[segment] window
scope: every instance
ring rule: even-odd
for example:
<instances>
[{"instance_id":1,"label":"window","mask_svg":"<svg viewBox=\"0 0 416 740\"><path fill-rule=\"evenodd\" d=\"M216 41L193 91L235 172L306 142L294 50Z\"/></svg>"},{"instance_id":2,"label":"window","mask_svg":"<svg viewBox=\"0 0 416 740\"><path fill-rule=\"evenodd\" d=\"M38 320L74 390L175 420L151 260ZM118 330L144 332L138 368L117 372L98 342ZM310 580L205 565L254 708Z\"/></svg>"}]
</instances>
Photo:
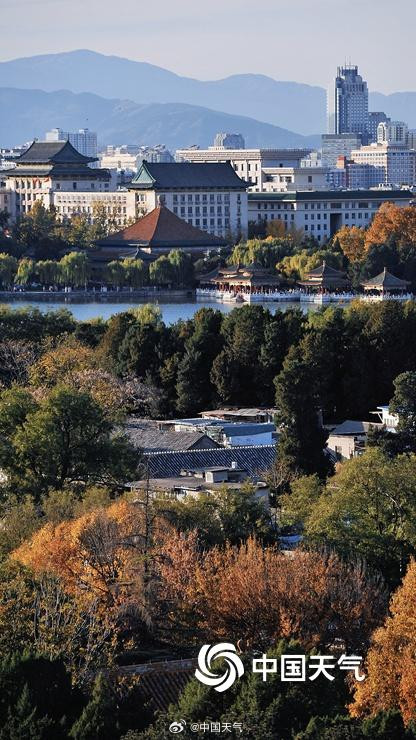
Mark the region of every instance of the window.
<instances>
[{"instance_id":1,"label":"window","mask_svg":"<svg viewBox=\"0 0 416 740\"><path fill-rule=\"evenodd\" d=\"M193 196L192 194L188 194L187 199L188 199L188 203L193 201Z\"/></svg>"},{"instance_id":2,"label":"window","mask_svg":"<svg viewBox=\"0 0 416 740\"><path fill-rule=\"evenodd\" d=\"M73 190L76 190L77 188L77 183L75 182L73 182Z\"/></svg>"},{"instance_id":3,"label":"window","mask_svg":"<svg viewBox=\"0 0 416 740\"><path fill-rule=\"evenodd\" d=\"M313 181L312 175L311 177L309 174L308 179L308 183L312 183Z\"/></svg>"}]
</instances>

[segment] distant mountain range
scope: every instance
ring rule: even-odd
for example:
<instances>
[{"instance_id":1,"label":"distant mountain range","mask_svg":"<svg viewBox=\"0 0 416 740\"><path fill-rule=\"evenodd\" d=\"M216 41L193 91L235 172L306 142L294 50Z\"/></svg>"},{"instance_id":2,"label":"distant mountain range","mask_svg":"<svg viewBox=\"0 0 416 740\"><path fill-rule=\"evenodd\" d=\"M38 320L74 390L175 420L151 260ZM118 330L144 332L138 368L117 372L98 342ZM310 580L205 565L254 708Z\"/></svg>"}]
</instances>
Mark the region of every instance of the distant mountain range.
<instances>
[{"instance_id":1,"label":"distant mountain range","mask_svg":"<svg viewBox=\"0 0 416 740\"><path fill-rule=\"evenodd\" d=\"M42 139L49 128L56 126L72 131L84 126L98 131L101 144L139 143L145 145L164 144L171 150L196 144L202 147L212 144L217 131L237 131L243 135L249 147L313 147L319 144L319 136L305 137L282 128L246 117L219 112L198 106L179 103L154 103L141 105L128 100L108 99L89 93L75 94L65 90L49 92L11 88L0 88L0 145L8 146L38 138Z\"/></svg>"},{"instance_id":2,"label":"distant mountain range","mask_svg":"<svg viewBox=\"0 0 416 740\"><path fill-rule=\"evenodd\" d=\"M34 135L43 135L45 129L55 126L77 128L87 125L98 130L103 142L135 142L148 143L163 142L173 148L191 143L205 145L212 142L212 136L219 130L237 131L245 135L249 146L300 146L317 140L310 137L326 130L326 97L324 88L292 82L278 81L264 75L241 74L214 81L202 81L178 75L159 67L143 62L138 62L85 50L23 58L0 63L0 88L8 88L0 94L10 109L2 107L1 144L14 143L20 140L16 132L24 132L23 138L30 138ZM370 95L370 110L383 110L394 119L405 120L412 128L416 128L416 92L399 92L388 96L375 92ZM22 106L19 89L28 106L28 111ZM41 91L52 94L48 97L42 97ZM309 137L304 140L296 134ZM3 132L7 128L6 140Z\"/></svg>"}]
</instances>

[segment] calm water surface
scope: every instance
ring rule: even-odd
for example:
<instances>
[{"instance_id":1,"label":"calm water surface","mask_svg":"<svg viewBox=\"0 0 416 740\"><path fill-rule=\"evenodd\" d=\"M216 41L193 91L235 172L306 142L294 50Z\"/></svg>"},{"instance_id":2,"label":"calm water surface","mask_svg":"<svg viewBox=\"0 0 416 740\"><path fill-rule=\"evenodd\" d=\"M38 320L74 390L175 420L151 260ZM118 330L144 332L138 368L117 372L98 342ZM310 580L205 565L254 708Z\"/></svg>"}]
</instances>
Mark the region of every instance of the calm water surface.
<instances>
[{"instance_id":1,"label":"calm water surface","mask_svg":"<svg viewBox=\"0 0 416 740\"><path fill-rule=\"evenodd\" d=\"M223 313L227 314L235 308L246 304L224 303L202 299L172 300L165 298L149 300L139 299L126 301L125 296L118 301L113 297L107 299L95 300L89 299L84 301L67 297L49 299L42 297L29 299L24 296L15 296L10 299L2 299L0 302L13 308L32 307L37 307L43 312L59 309L63 307L67 308L77 320L88 320L96 318L108 319L115 314L124 312L132 308L152 303L160 307L165 324L172 324L181 319L185 320L193 317L196 311L204 306L219 310ZM297 303L268 303L257 303L251 305L262 305L273 313L277 310L285 311L290 308L301 308L305 313L311 310L315 310L319 307L315 305L304 305Z\"/></svg>"}]
</instances>

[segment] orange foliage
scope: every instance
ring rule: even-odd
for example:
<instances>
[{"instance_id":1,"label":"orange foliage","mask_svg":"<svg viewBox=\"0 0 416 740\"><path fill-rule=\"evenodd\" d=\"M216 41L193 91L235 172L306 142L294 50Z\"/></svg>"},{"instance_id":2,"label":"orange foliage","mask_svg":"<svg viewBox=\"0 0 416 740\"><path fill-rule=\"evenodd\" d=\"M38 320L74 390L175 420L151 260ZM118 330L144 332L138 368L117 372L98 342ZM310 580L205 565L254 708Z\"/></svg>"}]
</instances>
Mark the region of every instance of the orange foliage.
<instances>
[{"instance_id":1,"label":"orange foliage","mask_svg":"<svg viewBox=\"0 0 416 740\"><path fill-rule=\"evenodd\" d=\"M381 205L366 233L365 242L366 251L373 245L382 244L387 243L390 237L394 236L399 246L403 246L411 244L416 244L416 209L413 207L400 207L390 203L385 203Z\"/></svg>"},{"instance_id":2,"label":"orange foliage","mask_svg":"<svg viewBox=\"0 0 416 740\"><path fill-rule=\"evenodd\" d=\"M377 583L370 580L360 565L344 565L335 554L324 554L299 550L287 555L272 547L264 548L253 539L239 547L214 548L206 553L198 553L195 535L171 537L164 550L165 558L161 561L160 570L164 588L163 592L169 603L171 620L196 620L199 630L213 639L232 639L253 647L266 647L283 637L299 639L306 647L329 646L339 637L347 648L357 649L364 644L384 608L384 592Z\"/></svg>"},{"instance_id":3,"label":"orange foliage","mask_svg":"<svg viewBox=\"0 0 416 740\"><path fill-rule=\"evenodd\" d=\"M374 633L371 647L367 656L366 667L367 679L356 686L354 703L350 707L351 715L356 716L372 715L384 710L399 709L405 722L416 719L416 561L411 561L401 586L392 597L390 608L391 615L386 619L385 624Z\"/></svg>"},{"instance_id":4,"label":"orange foliage","mask_svg":"<svg viewBox=\"0 0 416 740\"><path fill-rule=\"evenodd\" d=\"M366 235L364 230L355 226L350 227L344 226L337 232L336 237L344 254L350 262L355 262L360 261L364 258L366 249L365 248L365 241Z\"/></svg>"},{"instance_id":5,"label":"orange foliage","mask_svg":"<svg viewBox=\"0 0 416 740\"><path fill-rule=\"evenodd\" d=\"M97 509L78 518L55 525L49 523L34 534L32 538L19 547L12 555L14 559L30 568L37 574L47 573L58 577L67 591L84 597L88 600L97 597L106 603L134 599L140 591L144 558L148 547L146 540L145 516L142 505L119 500L105 509Z\"/></svg>"}]
</instances>

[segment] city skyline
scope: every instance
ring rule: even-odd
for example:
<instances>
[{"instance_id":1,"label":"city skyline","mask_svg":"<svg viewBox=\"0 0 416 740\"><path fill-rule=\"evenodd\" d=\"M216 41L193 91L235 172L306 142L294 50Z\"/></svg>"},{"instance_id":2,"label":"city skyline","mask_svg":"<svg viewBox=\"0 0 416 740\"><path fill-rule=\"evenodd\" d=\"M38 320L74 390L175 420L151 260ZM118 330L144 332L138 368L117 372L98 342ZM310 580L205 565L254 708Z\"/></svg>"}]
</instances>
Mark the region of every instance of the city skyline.
<instances>
[{"instance_id":1,"label":"city skyline","mask_svg":"<svg viewBox=\"0 0 416 740\"><path fill-rule=\"evenodd\" d=\"M337 67L347 61L358 65L365 75L370 89L385 93L415 90L411 65L403 66L401 60L412 55L412 19L416 21L416 8L411 0L403 0L400 14L390 14L386 25L383 9L390 9L387 0L363 4L357 0L350 0L348 15L343 16L341 28L337 8L328 0L316 0L312 10L309 0L301 0L295 5L287 0L265 0L261 11L246 0L230 0L225 7L217 0L210 3L210 14L189 0L178 0L173 7L163 0L158 5L158 17L150 7L140 7L132 0L127 0L115 17L113 5L109 0L53 0L2 0L2 17L5 28L19 27L19 34L3 35L0 61L83 48L156 65L177 73L203 80L223 78L235 74L251 73L267 75L275 79L328 87ZM85 6L93 22L85 23ZM261 54L252 53L260 40ZM389 48L389 54L381 56L378 50ZM224 50L220 56L212 53L214 48ZM303 27L298 26L300 16L306 21ZM267 26L262 24L262 14L267 17ZM294 43L302 53L294 54ZM406 25L401 21L405 13L407 20ZM305 63L309 55L313 63Z\"/></svg>"}]
</instances>

